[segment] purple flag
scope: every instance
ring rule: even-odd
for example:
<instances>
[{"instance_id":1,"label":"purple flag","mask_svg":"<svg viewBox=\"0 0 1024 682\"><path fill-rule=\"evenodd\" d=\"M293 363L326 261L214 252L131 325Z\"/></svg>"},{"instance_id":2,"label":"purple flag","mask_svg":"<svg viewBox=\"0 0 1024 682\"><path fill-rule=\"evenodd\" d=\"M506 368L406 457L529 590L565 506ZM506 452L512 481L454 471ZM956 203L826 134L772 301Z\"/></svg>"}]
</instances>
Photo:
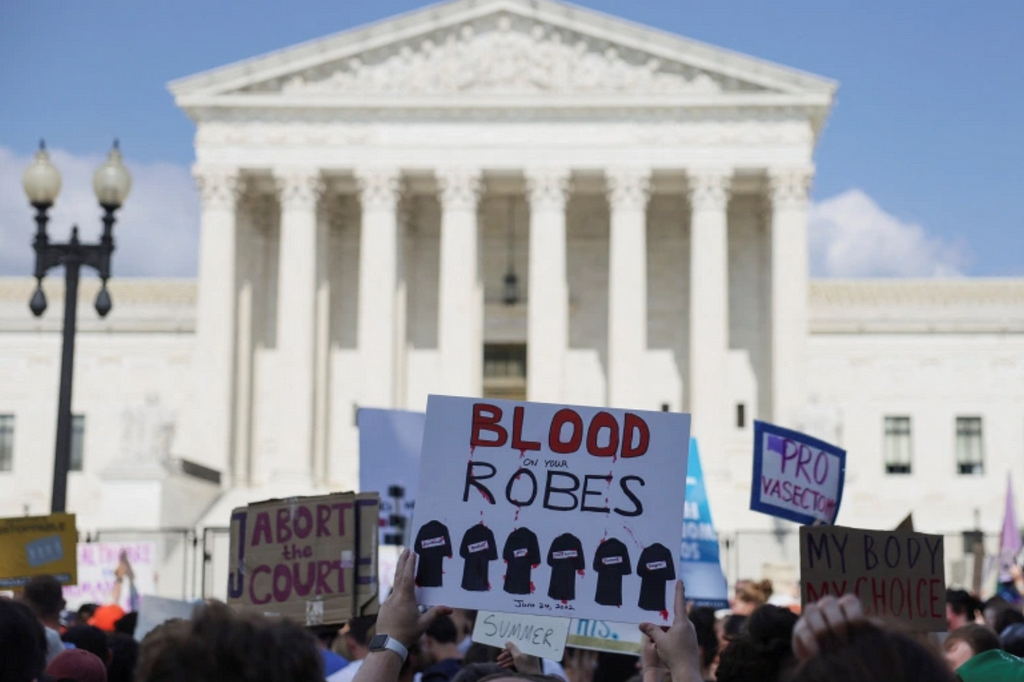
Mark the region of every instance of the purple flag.
<instances>
[{"instance_id":1,"label":"purple flag","mask_svg":"<svg viewBox=\"0 0 1024 682\"><path fill-rule=\"evenodd\" d=\"M999 582L1006 582L1013 581L1009 571L1022 547L1021 534L1016 520L1014 499L1012 485L1012 481L1008 476L1008 481L1004 516L1000 547L1000 569Z\"/></svg>"}]
</instances>

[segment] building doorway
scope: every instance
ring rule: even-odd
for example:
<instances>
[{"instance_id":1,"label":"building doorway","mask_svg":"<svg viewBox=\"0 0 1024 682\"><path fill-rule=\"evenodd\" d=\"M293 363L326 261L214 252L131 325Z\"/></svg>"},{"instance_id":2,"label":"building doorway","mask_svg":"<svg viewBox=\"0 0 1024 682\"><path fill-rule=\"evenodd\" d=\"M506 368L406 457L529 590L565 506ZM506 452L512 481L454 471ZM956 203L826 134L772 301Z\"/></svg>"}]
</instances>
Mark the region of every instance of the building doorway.
<instances>
[{"instance_id":1,"label":"building doorway","mask_svg":"<svg viewBox=\"0 0 1024 682\"><path fill-rule=\"evenodd\" d=\"M485 344L484 349L483 388L483 397L521 401L526 400L527 379L526 370L526 344Z\"/></svg>"}]
</instances>

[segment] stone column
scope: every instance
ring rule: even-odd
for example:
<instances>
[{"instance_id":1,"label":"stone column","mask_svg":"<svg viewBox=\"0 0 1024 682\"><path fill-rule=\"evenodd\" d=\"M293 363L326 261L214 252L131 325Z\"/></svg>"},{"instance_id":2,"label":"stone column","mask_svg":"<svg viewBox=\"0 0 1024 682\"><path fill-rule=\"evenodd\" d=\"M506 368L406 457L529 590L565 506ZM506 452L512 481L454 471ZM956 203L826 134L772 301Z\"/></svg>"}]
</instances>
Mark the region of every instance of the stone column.
<instances>
[{"instance_id":1,"label":"stone column","mask_svg":"<svg viewBox=\"0 0 1024 682\"><path fill-rule=\"evenodd\" d=\"M808 266L807 202L813 171L805 167L770 169L768 175L771 210L771 342L772 420L777 424L794 427L800 411L807 401L805 380L808 334Z\"/></svg>"},{"instance_id":2,"label":"stone column","mask_svg":"<svg viewBox=\"0 0 1024 682\"><path fill-rule=\"evenodd\" d=\"M201 196L200 239L196 320L196 347L195 428L194 449L189 459L222 472L230 481L245 474L232 470L234 402L234 380L236 368L236 316L237 204L242 187L237 168L195 166L194 173Z\"/></svg>"},{"instance_id":3,"label":"stone column","mask_svg":"<svg viewBox=\"0 0 1024 682\"><path fill-rule=\"evenodd\" d=\"M646 209L650 191L650 171L643 169L618 169L605 171L610 212L608 310L608 404L613 407L637 409L650 406L645 404L643 366L647 345L647 284Z\"/></svg>"},{"instance_id":4,"label":"stone column","mask_svg":"<svg viewBox=\"0 0 1024 682\"><path fill-rule=\"evenodd\" d=\"M318 275L317 267L318 239L317 208L323 185L319 170L311 168L275 170L274 178L278 190L281 210L278 282L277 342L278 414L281 449L269 473L270 477L293 476L310 479L313 471L315 422L317 289Z\"/></svg>"},{"instance_id":5,"label":"stone column","mask_svg":"<svg viewBox=\"0 0 1024 682\"><path fill-rule=\"evenodd\" d=\"M478 397L482 392L484 290L480 278L477 206L481 185L480 169L450 168L437 171L442 210L440 246L439 315L439 345L442 363L442 388L446 394Z\"/></svg>"},{"instance_id":6,"label":"stone column","mask_svg":"<svg viewBox=\"0 0 1024 682\"><path fill-rule=\"evenodd\" d=\"M692 416L692 432L699 439L703 462L724 462L724 441L730 413L726 404L728 336L728 245L727 212L732 170L721 168L700 168L688 171L688 189L691 212L690 237L689 403Z\"/></svg>"},{"instance_id":7,"label":"stone column","mask_svg":"<svg viewBox=\"0 0 1024 682\"><path fill-rule=\"evenodd\" d=\"M398 205L400 189L400 174L397 168L360 168L356 173L362 210L358 306L358 344L364 376L360 406L388 408L397 405L396 359L399 347L396 330L396 299L399 257Z\"/></svg>"},{"instance_id":8,"label":"stone column","mask_svg":"<svg viewBox=\"0 0 1024 682\"><path fill-rule=\"evenodd\" d=\"M526 179L530 207L527 332L527 394L530 401L560 402L568 340L569 321L566 252L566 205L569 192L571 173L568 169L548 169L527 170Z\"/></svg>"}]
</instances>

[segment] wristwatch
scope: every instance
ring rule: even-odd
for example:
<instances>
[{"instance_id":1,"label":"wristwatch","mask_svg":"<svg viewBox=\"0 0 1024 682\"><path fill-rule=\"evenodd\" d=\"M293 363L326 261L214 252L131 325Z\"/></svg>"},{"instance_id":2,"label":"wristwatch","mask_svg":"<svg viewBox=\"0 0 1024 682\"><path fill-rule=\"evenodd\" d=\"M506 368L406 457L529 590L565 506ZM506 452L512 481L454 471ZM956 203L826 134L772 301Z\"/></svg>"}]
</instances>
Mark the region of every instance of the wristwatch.
<instances>
[{"instance_id":1,"label":"wristwatch","mask_svg":"<svg viewBox=\"0 0 1024 682\"><path fill-rule=\"evenodd\" d=\"M386 634L377 634L370 640L368 648L370 652L384 651L388 650L397 654L404 664L408 656L408 650L402 643Z\"/></svg>"}]
</instances>

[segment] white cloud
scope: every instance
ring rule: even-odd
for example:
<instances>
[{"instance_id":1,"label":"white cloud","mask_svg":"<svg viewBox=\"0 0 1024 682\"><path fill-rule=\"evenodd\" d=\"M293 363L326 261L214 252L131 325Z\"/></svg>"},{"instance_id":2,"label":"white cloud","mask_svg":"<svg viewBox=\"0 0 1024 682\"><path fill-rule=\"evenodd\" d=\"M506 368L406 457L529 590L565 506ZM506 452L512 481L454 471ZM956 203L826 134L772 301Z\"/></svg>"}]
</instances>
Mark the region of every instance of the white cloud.
<instances>
[{"instance_id":1,"label":"white cloud","mask_svg":"<svg viewBox=\"0 0 1024 682\"><path fill-rule=\"evenodd\" d=\"M813 205L809 213L810 266L813 275L831 277L925 277L960 276L971 260L970 251L964 242L948 242L940 237L929 235L921 225L905 222L886 212L869 196L859 189L851 189Z\"/></svg>"},{"instance_id":2,"label":"white cloud","mask_svg":"<svg viewBox=\"0 0 1024 682\"><path fill-rule=\"evenodd\" d=\"M158 277L195 276L197 266L199 213L197 193L188 168L174 164L132 162L129 152L125 162L133 177L132 189L124 207L118 211L114 233L116 248L112 262L113 275ZM21 176L32 157L19 155L0 145L0 275L31 275L34 259L31 243L35 228L34 211L28 203L21 186ZM48 229L51 239L64 242L70 235L71 226L77 223L82 240L94 241L101 232L101 213L92 190L92 175L106 155L81 157L59 150L51 150L51 159L63 176L62 190L53 209Z\"/></svg>"}]
</instances>

